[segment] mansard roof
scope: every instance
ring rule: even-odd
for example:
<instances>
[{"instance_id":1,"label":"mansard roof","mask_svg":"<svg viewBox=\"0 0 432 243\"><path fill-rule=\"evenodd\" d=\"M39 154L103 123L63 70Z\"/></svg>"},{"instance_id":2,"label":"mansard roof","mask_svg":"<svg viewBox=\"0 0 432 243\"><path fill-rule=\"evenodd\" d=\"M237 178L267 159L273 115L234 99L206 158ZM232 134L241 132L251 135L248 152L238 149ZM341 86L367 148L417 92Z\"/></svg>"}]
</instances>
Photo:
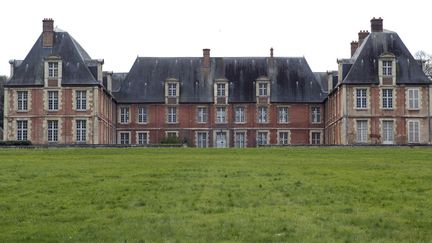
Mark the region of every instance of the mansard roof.
<instances>
[{"instance_id":1,"label":"mansard roof","mask_svg":"<svg viewBox=\"0 0 432 243\"><path fill-rule=\"evenodd\" d=\"M213 57L209 68L203 68L203 58L199 57L138 57L122 84L119 92L113 93L119 103L143 103L164 102L164 84L167 79L177 79L180 84L180 103L213 103L213 83L218 80L227 80L229 90L229 102L256 102L255 87L255 81L261 77L266 77L271 83L271 102L304 102L308 103L321 102L327 97L323 92L320 84L311 70L305 58L283 57Z\"/></svg>"},{"instance_id":2,"label":"mansard roof","mask_svg":"<svg viewBox=\"0 0 432 243\"><path fill-rule=\"evenodd\" d=\"M360 47L356 51L350 60L344 60L344 64L343 83L348 84L378 84L378 62L381 55L386 54L394 54L396 61L396 80L397 84L429 84L430 82L424 73L421 66L414 58L411 54L398 35L398 34L392 31L385 30L382 32L371 32Z\"/></svg>"},{"instance_id":3,"label":"mansard roof","mask_svg":"<svg viewBox=\"0 0 432 243\"><path fill-rule=\"evenodd\" d=\"M8 86L35 86L44 85L44 60L51 56L58 56L62 61L62 85L97 85L98 82L90 69L90 67L95 60L92 60L88 54L76 40L68 33L58 29L54 31L54 42L53 47L43 47L42 40L42 33L26 57L22 62L15 64L14 74L11 78L5 85Z\"/></svg>"}]
</instances>

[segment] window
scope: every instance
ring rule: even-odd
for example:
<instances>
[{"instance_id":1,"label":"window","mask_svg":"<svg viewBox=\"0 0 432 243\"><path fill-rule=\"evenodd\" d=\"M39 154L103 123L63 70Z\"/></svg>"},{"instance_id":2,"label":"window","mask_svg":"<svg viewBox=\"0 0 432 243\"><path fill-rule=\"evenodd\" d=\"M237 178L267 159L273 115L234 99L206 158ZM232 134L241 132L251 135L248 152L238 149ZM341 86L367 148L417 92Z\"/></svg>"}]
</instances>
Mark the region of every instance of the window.
<instances>
[{"instance_id":1,"label":"window","mask_svg":"<svg viewBox=\"0 0 432 243\"><path fill-rule=\"evenodd\" d=\"M408 89L408 108L411 109L419 109L419 89Z\"/></svg>"},{"instance_id":2,"label":"window","mask_svg":"<svg viewBox=\"0 0 432 243\"><path fill-rule=\"evenodd\" d=\"M266 96L268 95L268 91L267 88L268 84L266 83L258 83L258 92L259 96Z\"/></svg>"},{"instance_id":3,"label":"window","mask_svg":"<svg viewBox=\"0 0 432 243\"><path fill-rule=\"evenodd\" d=\"M383 76L391 76L392 74L392 61L382 61L382 66Z\"/></svg>"},{"instance_id":4,"label":"window","mask_svg":"<svg viewBox=\"0 0 432 243\"><path fill-rule=\"evenodd\" d=\"M175 83L168 83L168 96L177 96L177 84Z\"/></svg>"},{"instance_id":5,"label":"window","mask_svg":"<svg viewBox=\"0 0 432 243\"><path fill-rule=\"evenodd\" d=\"M235 107L235 123L245 123L245 108L243 107Z\"/></svg>"},{"instance_id":6,"label":"window","mask_svg":"<svg viewBox=\"0 0 432 243\"><path fill-rule=\"evenodd\" d=\"M49 120L47 121L48 125L48 129L47 132L48 132L47 136L48 138L48 142L57 142L58 140L58 121L56 120Z\"/></svg>"},{"instance_id":7,"label":"window","mask_svg":"<svg viewBox=\"0 0 432 243\"><path fill-rule=\"evenodd\" d=\"M311 110L311 117L312 123L321 123L321 111L320 107L312 107Z\"/></svg>"},{"instance_id":8,"label":"window","mask_svg":"<svg viewBox=\"0 0 432 243\"><path fill-rule=\"evenodd\" d=\"M58 109L59 100L58 91L48 91L48 110L51 111L57 111Z\"/></svg>"},{"instance_id":9,"label":"window","mask_svg":"<svg viewBox=\"0 0 432 243\"><path fill-rule=\"evenodd\" d=\"M264 145L268 144L268 138L267 140L268 132L258 132L257 135L257 144L260 145Z\"/></svg>"},{"instance_id":10,"label":"window","mask_svg":"<svg viewBox=\"0 0 432 243\"><path fill-rule=\"evenodd\" d=\"M139 107L138 110L138 123L147 123L148 121L147 107Z\"/></svg>"},{"instance_id":11,"label":"window","mask_svg":"<svg viewBox=\"0 0 432 243\"><path fill-rule=\"evenodd\" d=\"M361 109L366 109L367 107L367 89L356 89L356 108Z\"/></svg>"},{"instance_id":12,"label":"window","mask_svg":"<svg viewBox=\"0 0 432 243\"><path fill-rule=\"evenodd\" d=\"M367 142L368 127L368 123L367 120L358 120L356 121L357 129L357 142L359 143L363 143Z\"/></svg>"},{"instance_id":13,"label":"window","mask_svg":"<svg viewBox=\"0 0 432 243\"><path fill-rule=\"evenodd\" d=\"M279 132L279 141L278 141L280 145L285 145L289 144L289 132L287 131L283 131L285 132Z\"/></svg>"},{"instance_id":14,"label":"window","mask_svg":"<svg viewBox=\"0 0 432 243\"><path fill-rule=\"evenodd\" d=\"M80 111L80 110L82 111L87 109L87 100L86 91L76 91L76 110Z\"/></svg>"},{"instance_id":15,"label":"window","mask_svg":"<svg viewBox=\"0 0 432 243\"><path fill-rule=\"evenodd\" d=\"M217 96L220 97L224 97L226 96L225 87L226 87L225 83L217 83Z\"/></svg>"},{"instance_id":16,"label":"window","mask_svg":"<svg viewBox=\"0 0 432 243\"><path fill-rule=\"evenodd\" d=\"M18 91L17 94L17 110L20 111L27 111L28 107L28 92L26 91Z\"/></svg>"},{"instance_id":17,"label":"window","mask_svg":"<svg viewBox=\"0 0 432 243\"><path fill-rule=\"evenodd\" d=\"M224 123L228 122L226 120L226 107L217 107L216 110L216 123Z\"/></svg>"},{"instance_id":18,"label":"window","mask_svg":"<svg viewBox=\"0 0 432 243\"><path fill-rule=\"evenodd\" d=\"M167 117L167 123L176 123L177 121L177 107L168 107L167 110L168 108Z\"/></svg>"},{"instance_id":19,"label":"window","mask_svg":"<svg viewBox=\"0 0 432 243\"><path fill-rule=\"evenodd\" d=\"M278 122L281 123L288 123L288 107L279 107L278 110Z\"/></svg>"},{"instance_id":20,"label":"window","mask_svg":"<svg viewBox=\"0 0 432 243\"><path fill-rule=\"evenodd\" d=\"M408 121L408 143L419 143L420 141L420 122L418 121Z\"/></svg>"},{"instance_id":21,"label":"window","mask_svg":"<svg viewBox=\"0 0 432 243\"><path fill-rule=\"evenodd\" d=\"M207 132L197 132L197 147L202 148L206 148L207 146Z\"/></svg>"},{"instance_id":22,"label":"window","mask_svg":"<svg viewBox=\"0 0 432 243\"><path fill-rule=\"evenodd\" d=\"M149 143L149 141L148 132L138 132L137 135L137 139L138 139L137 143L141 145L144 145Z\"/></svg>"},{"instance_id":23,"label":"window","mask_svg":"<svg viewBox=\"0 0 432 243\"><path fill-rule=\"evenodd\" d=\"M235 132L235 137L234 139L235 147L239 148L243 148L246 147L246 133L244 132Z\"/></svg>"},{"instance_id":24,"label":"window","mask_svg":"<svg viewBox=\"0 0 432 243\"><path fill-rule=\"evenodd\" d=\"M172 139L178 138L178 132L176 131L169 131L167 132L166 133L166 137Z\"/></svg>"},{"instance_id":25,"label":"window","mask_svg":"<svg viewBox=\"0 0 432 243\"><path fill-rule=\"evenodd\" d=\"M267 107L259 107L258 110L258 123L267 123L268 121L268 111Z\"/></svg>"},{"instance_id":26,"label":"window","mask_svg":"<svg viewBox=\"0 0 432 243\"><path fill-rule=\"evenodd\" d=\"M19 120L18 122L17 120L17 140L20 141L24 140L28 140L28 121L23 120Z\"/></svg>"},{"instance_id":27,"label":"window","mask_svg":"<svg viewBox=\"0 0 432 243\"><path fill-rule=\"evenodd\" d=\"M391 89L383 89L382 92L382 105L383 109L392 109L393 107L393 90Z\"/></svg>"},{"instance_id":28,"label":"window","mask_svg":"<svg viewBox=\"0 0 432 243\"><path fill-rule=\"evenodd\" d=\"M392 121L382 121L383 144L393 144L394 136L394 122Z\"/></svg>"},{"instance_id":29,"label":"window","mask_svg":"<svg viewBox=\"0 0 432 243\"><path fill-rule=\"evenodd\" d=\"M318 145L316 144L321 144L321 132L311 132L311 144Z\"/></svg>"},{"instance_id":30,"label":"window","mask_svg":"<svg viewBox=\"0 0 432 243\"><path fill-rule=\"evenodd\" d=\"M76 120L76 141L79 142L85 142L86 140L86 120Z\"/></svg>"},{"instance_id":31,"label":"window","mask_svg":"<svg viewBox=\"0 0 432 243\"><path fill-rule=\"evenodd\" d=\"M129 121L129 107L121 107L120 110L120 123L128 123Z\"/></svg>"},{"instance_id":32,"label":"window","mask_svg":"<svg viewBox=\"0 0 432 243\"><path fill-rule=\"evenodd\" d=\"M58 76L58 62L48 62L48 77L51 78L57 78Z\"/></svg>"},{"instance_id":33,"label":"window","mask_svg":"<svg viewBox=\"0 0 432 243\"><path fill-rule=\"evenodd\" d=\"M121 132L120 135L120 144L128 144L130 143L129 134L128 132Z\"/></svg>"},{"instance_id":34,"label":"window","mask_svg":"<svg viewBox=\"0 0 432 243\"><path fill-rule=\"evenodd\" d=\"M207 117L207 108L205 107L198 107L197 110L197 122L200 123L206 123L208 118Z\"/></svg>"}]
</instances>

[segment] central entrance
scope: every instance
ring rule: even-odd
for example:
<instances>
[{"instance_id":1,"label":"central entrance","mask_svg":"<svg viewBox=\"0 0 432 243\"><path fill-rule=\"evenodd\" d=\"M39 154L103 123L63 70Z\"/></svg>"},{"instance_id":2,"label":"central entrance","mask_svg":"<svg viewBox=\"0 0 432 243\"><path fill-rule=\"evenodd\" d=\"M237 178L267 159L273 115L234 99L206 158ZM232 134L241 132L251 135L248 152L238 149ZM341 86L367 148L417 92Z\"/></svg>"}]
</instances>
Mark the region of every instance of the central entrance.
<instances>
[{"instance_id":1,"label":"central entrance","mask_svg":"<svg viewBox=\"0 0 432 243\"><path fill-rule=\"evenodd\" d=\"M227 148L228 146L228 132L226 131L216 131L215 134L215 144L216 148Z\"/></svg>"}]
</instances>

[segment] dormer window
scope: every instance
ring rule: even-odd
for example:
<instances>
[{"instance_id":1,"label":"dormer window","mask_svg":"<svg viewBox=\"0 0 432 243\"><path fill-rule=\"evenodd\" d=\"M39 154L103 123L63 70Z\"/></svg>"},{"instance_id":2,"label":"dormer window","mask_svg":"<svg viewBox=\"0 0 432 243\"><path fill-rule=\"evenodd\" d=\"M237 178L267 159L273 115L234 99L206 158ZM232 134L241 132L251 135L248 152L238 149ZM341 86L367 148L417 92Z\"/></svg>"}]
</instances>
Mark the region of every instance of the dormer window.
<instances>
[{"instance_id":1,"label":"dormer window","mask_svg":"<svg viewBox=\"0 0 432 243\"><path fill-rule=\"evenodd\" d=\"M270 101L270 81L267 77L261 76L263 77L259 77L256 81L256 102L259 104L268 104Z\"/></svg>"},{"instance_id":2,"label":"dormer window","mask_svg":"<svg viewBox=\"0 0 432 243\"><path fill-rule=\"evenodd\" d=\"M180 89L179 81L176 79L170 78L165 81L165 103L173 105L178 104L179 100L179 96L180 92L179 87Z\"/></svg>"},{"instance_id":3,"label":"dormer window","mask_svg":"<svg viewBox=\"0 0 432 243\"><path fill-rule=\"evenodd\" d=\"M396 58L394 54L390 53L383 53L379 58L379 65L378 74L381 87L382 86L394 86L396 83Z\"/></svg>"},{"instance_id":4,"label":"dormer window","mask_svg":"<svg viewBox=\"0 0 432 243\"><path fill-rule=\"evenodd\" d=\"M58 73L59 71L58 66L58 62L48 62L48 78L58 78Z\"/></svg>"},{"instance_id":5,"label":"dormer window","mask_svg":"<svg viewBox=\"0 0 432 243\"><path fill-rule=\"evenodd\" d=\"M382 68L383 76L392 76L392 61L387 60L383 60L385 61L382 61Z\"/></svg>"},{"instance_id":6,"label":"dormer window","mask_svg":"<svg viewBox=\"0 0 432 243\"><path fill-rule=\"evenodd\" d=\"M268 86L267 88L268 84L266 83L259 83L258 86L258 90L259 96L267 96L268 94Z\"/></svg>"},{"instance_id":7,"label":"dormer window","mask_svg":"<svg viewBox=\"0 0 432 243\"><path fill-rule=\"evenodd\" d=\"M217 83L217 96L220 97L225 97L226 95L226 91L225 93L226 88L226 84L224 83Z\"/></svg>"},{"instance_id":8,"label":"dormer window","mask_svg":"<svg viewBox=\"0 0 432 243\"><path fill-rule=\"evenodd\" d=\"M224 79L216 79L214 85L214 100L215 104L221 104L223 105L228 103L228 97L229 93L228 86L228 80Z\"/></svg>"},{"instance_id":9,"label":"dormer window","mask_svg":"<svg viewBox=\"0 0 432 243\"><path fill-rule=\"evenodd\" d=\"M173 97L177 96L177 84L175 83L168 83L168 96Z\"/></svg>"},{"instance_id":10,"label":"dormer window","mask_svg":"<svg viewBox=\"0 0 432 243\"><path fill-rule=\"evenodd\" d=\"M62 74L62 61L60 57L56 56L48 56L44 61L44 81L45 87L59 87L61 86Z\"/></svg>"}]
</instances>

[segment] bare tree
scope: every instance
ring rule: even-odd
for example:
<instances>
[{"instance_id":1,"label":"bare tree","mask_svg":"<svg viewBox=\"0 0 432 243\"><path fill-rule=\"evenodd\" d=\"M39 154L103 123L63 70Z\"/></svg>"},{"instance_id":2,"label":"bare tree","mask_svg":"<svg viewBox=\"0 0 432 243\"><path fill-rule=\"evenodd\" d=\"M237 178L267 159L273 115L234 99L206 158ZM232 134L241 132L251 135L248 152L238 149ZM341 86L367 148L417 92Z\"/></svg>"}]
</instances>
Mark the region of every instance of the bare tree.
<instances>
[{"instance_id":1,"label":"bare tree","mask_svg":"<svg viewBox=\"0 0 432 243\"><path fill-rule=\"evenodd\" d=\"M422 63L423 70L427 77L432 80L432 55L427 53L427 52L421 50L415 53L415 57L416 59L421 61Z\"/></svg>"}]
</instances>

